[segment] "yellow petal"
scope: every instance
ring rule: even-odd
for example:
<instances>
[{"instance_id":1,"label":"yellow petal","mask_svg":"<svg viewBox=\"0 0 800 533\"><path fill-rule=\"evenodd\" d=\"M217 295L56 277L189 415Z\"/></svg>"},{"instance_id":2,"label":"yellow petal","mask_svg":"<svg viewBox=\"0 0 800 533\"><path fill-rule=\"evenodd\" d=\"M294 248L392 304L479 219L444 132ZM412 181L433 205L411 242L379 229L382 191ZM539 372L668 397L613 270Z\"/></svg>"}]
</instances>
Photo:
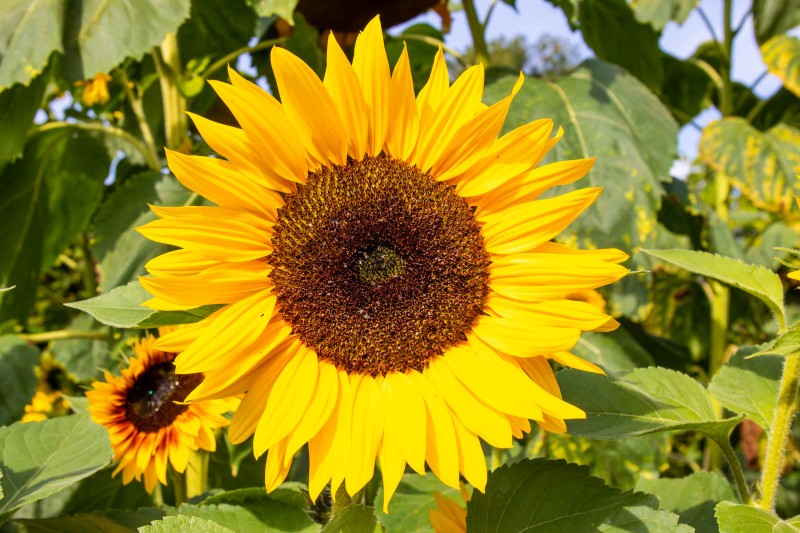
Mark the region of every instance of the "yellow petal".
<instances>
[{"instance_id":1,"label":"yellow petal","mask_svg":"<svg viewBox=\"0 0 800 533\"><path fill-rule=\"evenodd\" d=\"M486 305L498 316L509 318L528 323L535 323L549 326L575 328L585 331L593 331L607 323L612 318L597 307L586 302L569 300L549 300L542 302L526 302L512 299L501 296L496 293L490 293Z\"/></svg>"},{"instance_id":2,"label":"yellow petal","mask_svg":"<svg viewBox=\"0 0 800 533\"><path fill-rule=\"evenodd\" d=\"M574 255L598 261L603 261L613 263L621 263L627 260L629 256L621 250L615 249L592 249L588 250L578 249L554 242L546 242L538 246L534 251L540 253Z\"/></svg>"},{"instance_id":3,"label":"yellow petal","mask_svg":"<svg viewBox=\"0 0 800 533\"><path fill-rule=\"evenodd\" d=\"M477 220L484 223L482 231L485 238L487 252L499 254L513 254L529 251L559 234L570 224L590 205L595 201L601 192L601 188L588 188L578 190L553 198L515 205L495 213L480 215Z\"/></svg>"},{"instance_id":4,"label":"yellow petal","mask_svg":"<svg viewBox=\"0 0 800 533\"><path fill-rule=\"evenodd\" d=\"M386 145L387 151L390 156L407 162L415 150L419 134L419 120L418 111L414 97L413 83L407 49L404 43L403 51L393 71L390 86L389 115L392 119L392 125L388 130Z\"/></svg>"},{"instance_id":5,"label":"yellow petal","mask_svg":"<svg viewBox=\"0 0 800 533\"><path fill-rule=\"evenodd\" d=\"M458 444L459 454L459 469L470 484L474 487L483 492L485 488L488 474L485 459L484 453L477 435L467 429L457 417L453 419L456 438Z\"/></svg>"},{"instance_id":6,"label":"yellow petal","mask_svg":"<svg viewBox=\"0 0 800 533\"><path fill-rule=\"evenodd\" d=\"M440 106L442 100L449 86L449 76L442 48L440 46L433 63L429 80L420 91L417 97L417 103L420 120L427 123L431 118L436 109Z\"/></svg>"},{"instance_id":7,"label":"yellow petal","mask_svg":"<svg viewBox=\"0 0 800 533\"><path fill-rule=\"evenodd\" d=\"M383 483L383 509L384 513L388 513L388 509L391 498L403 477L406 462L399 448L400 441L394 441L388 438L383 439L379 452L379 457Z\"/></svg>"},{"instance_id":8,"label":"yellow petal","mask_svg":"<svg viewBox=\"0 0 800 533\"><path fill-rule=\"evenodd\" d=\"M424 474L426 427L426 421L425 402L411 379L405 374L397 372L390 372L386 377L384 384L384 397L386 416L385 440L396 442L405 459L412 468L420 474Z\"/></svg>"},{"instance_id":9,"label":"yellow petal","mask_svg":"<svg viewBox=\"0 0 800 533\"><path fill-rule=\"evenodd\" d=\"M529 324L511 319L488 316L481 316L473 332L480 339L501 352L519 357L530 357L550 352L568 350L574 346L580 335L580 331L576 328L562 328L533 324Z\"/></svg>"},{"instance_id":10,"label":"yellow petal","mask_svg":"<svg viewBox=\"0 0 800 533\"><path fill-rule=\"evenodd\" d=\"M310 145L305 148L314 155L320 163L345 165L347 153L347 142L344 127L331 97L314 71L292 53L279 47L272 47L271 59L283 105L286 114L292 122L304 125L311 133Z\"/></svg>"},{"instance_id":11,"label":"yellow petal","mask_svg":"<svg viewBox=\"0 0 800 533\"><path fill-rule=\"evenodd\" d=\"M362 378L356 391L353 403L352 428L350 463L346 478L346 485L348 493L352 495L362 488L372 477L377 453L384 427L384 419L380 388L372 376L367 375Z\"/></svg>"},{"instance_id":12,"label":"yellow petal","mask_svg":"<svg viewBox=\"0 0 800 533\"><path fill-rule=\"evenodd\" d=\"M240 271L227 265L222 269L208 269L196 275L179 277L164 277L158 278L140 277L139 281L146 290L158 298L168 302L192 307L196 307L209 304L226 304L236 302L271 287L271 282L266 276L267 268L248 268L249 264L235 262L234 266L246 266Z\"/></svg>"},{"instance_id":13,"label":"yellow petal","mask_svg":"<svg viewBox=\"0 0 800 533\"><path fill-rule=\"evenodd\" d=\"M367 109L362 89L355 71L331 32L328 39L327 52L327 67L323 84L332 98L344 125L348 141L348 154L356 160L362 159L367 147L367 137L369 128L367 121Z\"/></svg>"},{"instance_id":14,"label":"yellow petal","mask_svg":"<svg viewBox=\"0 0 800 533\"><path fill-rule=\"evenodd\" d=\"M333 365L325 361L320 361L318 378L312 399L297 426L289 435L286 453L286 460L290 460L292 456L307 442L320 431L322 427L330 418L338 399L339 391L339 384L336 369Z\"/></svg>"},{"instance_id":15,"label":"yellow petal","mask_svg":"<svg viewBox=\"0 0 800 533\"><path fill-rule=\"evenodd\" d=\"M322 428L309 442L308 448L309 452L309 494L314 500L333 476L335 464L347 463L349 457L340 453L336 447L337 433L344 431L344 424L339 423L345 412L352 416L352 392L345 372L338 373L339 393L332 414ZM347 430L349 443L349 424Z\"/></svg>"},{"instance_id":16,"label":"yellow petal","mask_svg":"<svg viewBox=\"0 0 800 533\"><path fill-rule=\"evenodd\" d=\"M368 24L364 30L358 37L355 44L353 67L362 87L368 113L368 131L367 154L375 156L380 154L385 142L389 125L388 113L390 72L383 41L383 35L379 19L376 15Z\"/></svg>"},{"instance_id":17,"label":"yellow petal","mask_svg":"<svg viewBox=\"0 0 800 533\"><path fill-rule=\"evenodd\" d=\"M606 375L603 369L592 363L574 355L568 352L556 352L546 355L552 360L556 361L564 366L584 371Z\"/></svg>"},{"instance_id":18,"label":"yellow petal","mask_svg":"<svg viewBox=\"0 0 800 533\"><path fill-rule=\"evenodd\" d=\"M291 462L286 466L283 459L285 456L287 439L283 439L270 452L267 458L265 470L265 484L267 492L271 492L281 485L289 473Z\"/></svg>"},{"instance_id":19,"label":"yellow petal","mask_svg":"<svg viewBox=\"0 0 800 533\"><path fill-rule=\"evenodd\" d=\"M198 274L207 269L222 264L220 261L209 259L194 253L189 250L179 249L161 255L149 261L145 264L145 268L151 275L162 277L178 277Z\"/></svg>"}]
</instances>

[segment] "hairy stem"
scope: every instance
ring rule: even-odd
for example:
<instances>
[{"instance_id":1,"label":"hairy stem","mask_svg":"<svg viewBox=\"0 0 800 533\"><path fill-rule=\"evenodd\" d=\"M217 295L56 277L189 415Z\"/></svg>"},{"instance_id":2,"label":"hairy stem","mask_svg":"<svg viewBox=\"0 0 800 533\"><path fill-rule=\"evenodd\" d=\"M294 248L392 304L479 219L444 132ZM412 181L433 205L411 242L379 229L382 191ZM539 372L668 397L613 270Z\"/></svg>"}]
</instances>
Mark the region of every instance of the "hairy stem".
<instances>
[{"instance_id":1,"label":"hairy stem","mask_svg":"<svg viewBox=\"0 0 800 533\"><path fill-rule=\"evenodd\" d=\"M119 79L136 118L145 144L150 155L149 159L155 161L159 160L156 144L151 130L146 118L141 100L135 93L132 87L124 67L117 70ZM157 166L152 168L158 169Z\"/></svg>"},{"instance_id":2,"label":"hairy stem","mask_svg":"<svg viewBox=\"0 0 800 533\"><path fill-rule=\"evenodd\" d=\"M784 464L786 447L790 432L792 421L797 411L798 387L800 380L800 355L787 356L780 384L778 402L774 415L769 436L760 486L762 495L758 505L764 509L773 511L782 470Z\"/></svg>"},{"instance_id":3,"label":"hairy stem","mask_svg":"<svg viewBox=\"0 0 800 533\"><path fill-rule=\"evenodd\" d=\"M732 447L728 438L723 438L719 439L715 439L726 459L733 474L735 481L740 501L744 504L748 505L752 503L751 497L744 475L741 465Z\"/></svg>"}]
</instances>

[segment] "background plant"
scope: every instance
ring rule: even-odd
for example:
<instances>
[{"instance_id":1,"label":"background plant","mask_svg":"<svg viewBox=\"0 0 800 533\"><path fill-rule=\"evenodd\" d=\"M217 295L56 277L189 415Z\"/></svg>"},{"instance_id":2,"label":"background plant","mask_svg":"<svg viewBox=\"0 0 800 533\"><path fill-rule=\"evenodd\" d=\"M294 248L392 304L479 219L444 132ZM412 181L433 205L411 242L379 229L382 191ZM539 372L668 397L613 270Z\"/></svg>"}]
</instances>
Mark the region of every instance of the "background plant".
<instances>
[{"instance_id":1,"label":"background plant","mask_svg":"<svg viewBox=\"0 0 800 533\"><path fill-rule=\"evenodd\" d=\"M500 532L547 524L553 529L636 526L653 531L755 531L764 524L800 530L798 453L792 423L797 404L799 300L785 276L796 256L800 213L792 202L800 158L800 40L786 33L800 24L800 3L754 0L748 13L768 71L780 78L784 86L767 100L731 79L733 43L745 20L732 20L732 0L722 0L723 30L683 61L659 50L658 39L668 21L682 22L698 4L692 0L553 0L596 55L578 66L574 53L557 40L541 36L533 46L513 37L494 42L485 39L493 10L514 8L513 1L476 6L469 0L450 6L454 17L466 17L473 39L470 51L452 50L440 28L418 23L386 40L392 64L406 41L418 89L425 82L436 48L442 43L455 69L481 60L487 67L487 102L507 95L520 68L530 75L508 114L507 130L537 117L550 117L566 131L550 158L599 157L587 180L606 189L597 204L574 224L569 244L630 250L633 273L604 294L623 327L613 333L585 335L577 348L579 355L604 367L609 377L564 370L557 375L565 397L592 416L569 425L570 437L533 433L507 451L487 451L493 469L485 497L475 493L468 506L467 527L476 532L494 523ZM233 120L204 81L225 78L225 65L250 58L255 75L270 87L272 75L267 58L271 46L286 46L321 74L325 70L319 37L332 27L344 42L374 14L343 8L332 16L321 2L282 0L177 0L171 3L80 0L20 0L0 5L0 180L3 192L0 213L0 407L0 520L5 530L176 530L205 526L240 531L312 531L320 528L308 518L299 485L291 482L268 496L263 493L263 466L252 459L249 445L230 446L222 433L208 469L209 491L187 503L169 489L155 501L137 485L124 486L110 475L111 452L105 432L87 418L82 390L105 369L116 371L140 330L168 323L193 322L211 310L158 314L138 306L148 297L135 280L147 260L165 251L132 230L152 218L146 204L191 205L200 201L166 172L162 146L198 154L211 151L185 121L187 109L223 122ZM426 529L434 491L453 494L431 477L408 475L395 497L391 515L374 512L382 497L374 486L328 528L411 531ZM678 129L711 105L724 117L703 128L698 158L687 180L670 177ZM32 424L18 424L37 389L63 394L73 413ZM430 2L398 2L381 13L386 28L432 6ZM526 479L502 509L490 497L503 480ZM305 479L302 459L289 479ZM578 502L565 507L563 494ZM547 516L527 511L546 508Z\"/></svg>"}]
</instances>

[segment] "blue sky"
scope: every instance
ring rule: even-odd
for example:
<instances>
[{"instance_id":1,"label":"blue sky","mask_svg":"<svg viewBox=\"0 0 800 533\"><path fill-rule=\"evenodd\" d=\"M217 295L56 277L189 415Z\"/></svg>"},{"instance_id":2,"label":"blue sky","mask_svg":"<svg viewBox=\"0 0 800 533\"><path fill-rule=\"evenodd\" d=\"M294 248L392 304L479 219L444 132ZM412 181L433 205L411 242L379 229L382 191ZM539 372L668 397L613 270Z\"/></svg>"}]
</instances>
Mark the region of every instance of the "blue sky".
<instances>
[{"instance_id":1,"label":"blue sky","mask_svg":"<svg viewBox=\"0 0 800 533\"><path fill-rule=\"evenodd\" d=\"M593 54L583 41L580 32L572 32L563 12L545 0L517 0L518 13L502 2L496 6L487 30L487 39L503 36L525 35L531 43L544 33L560 36L574 44L582 53L583 57L589 57ZM682 59L691 56L699 44L712 38L709 30L696 9L682 25L671 22L664 29L660 43L662 50ZM749 16L734 42L732 78L749 86L766 71L754 36L752 18ZM472 42L464 11L455 11L451 31L446 37L446 42L458 51L465 48ZM695 126L687 125L679 132L678 147L680 158L691 161L696 158L700 132ZM722 35L722 0L702 0L699 4L711 22L717 37ZM753 90L762 98L771 96L780 88L780 81L772 75L766 75ZM751 0L733 0L733 22L737 25L748 11L751 4ZM695 119L695 125L702 127L721 116L716 109L708 109ZM425 21L439 28L440 23L437 15L428 12L410 23ZM491 0L476 0L478 11L483 15L491 4Z\"/></svg>"}]
</instances>

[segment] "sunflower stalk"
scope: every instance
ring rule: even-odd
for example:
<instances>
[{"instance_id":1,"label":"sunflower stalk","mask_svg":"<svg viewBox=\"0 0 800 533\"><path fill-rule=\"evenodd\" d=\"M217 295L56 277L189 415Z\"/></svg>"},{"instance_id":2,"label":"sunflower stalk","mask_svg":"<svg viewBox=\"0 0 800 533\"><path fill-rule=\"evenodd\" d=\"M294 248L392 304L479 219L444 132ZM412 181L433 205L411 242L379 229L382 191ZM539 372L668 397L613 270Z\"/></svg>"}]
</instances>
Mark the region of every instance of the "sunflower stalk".
<instances>
[{"instance_id":1,"label":"sunflower stalk","mask_svg":"<svg viewBox=\"0 0 800 533\"><path fill-rule=\"evenodd\" d=\"M490 64L488 49L485 37L486 21L482 23L479 19L477 13L473 0L464 0L462 4L465 12L473 41L473 45L475 52L477 62L484 65L487 68Z\"/></svg>"},{"instance_id":2,"label":"sunflower stalk","mask_svg":"<svg viewBox=\"0 0 800 533\"><path fill-rule=\"evenodd\" d=\"M763 509L774 511L776 498L781 474L785 460L787 442L790 436L791 425L798 408L798 388L800 384L800 354L794 354L786 358L779 390L778 404L775 411L768 440L760 487L762 496L758 504Z\"/></svg>"},{"instance_id":3,"label":"sunflower stalk","mask_svg":"<svg viewBox=\"0 0 800 533\"><path fill-rule=\"evenodd\" d=\"M177 150L184 144L187 138L186 101L179 88L179 77L182 72L176 34L172 32L165 37L160 47L154 50L153 56L159 75L159 79L162 95L164 113L166 144L169 149Z\"/></svg>"},{"instance_id":4,"label":"sunflower stalk","mask_svg":"<svg viewBox=\"0 0 800 533\"><path fill-rule=\"evenodd\" d=\"M186 498L191 499L202 494L208 490L208 476L209 458L208 454L200 451L194 451L191 455L187 469L185 473Z\"/></svg>"}]
</instances>

